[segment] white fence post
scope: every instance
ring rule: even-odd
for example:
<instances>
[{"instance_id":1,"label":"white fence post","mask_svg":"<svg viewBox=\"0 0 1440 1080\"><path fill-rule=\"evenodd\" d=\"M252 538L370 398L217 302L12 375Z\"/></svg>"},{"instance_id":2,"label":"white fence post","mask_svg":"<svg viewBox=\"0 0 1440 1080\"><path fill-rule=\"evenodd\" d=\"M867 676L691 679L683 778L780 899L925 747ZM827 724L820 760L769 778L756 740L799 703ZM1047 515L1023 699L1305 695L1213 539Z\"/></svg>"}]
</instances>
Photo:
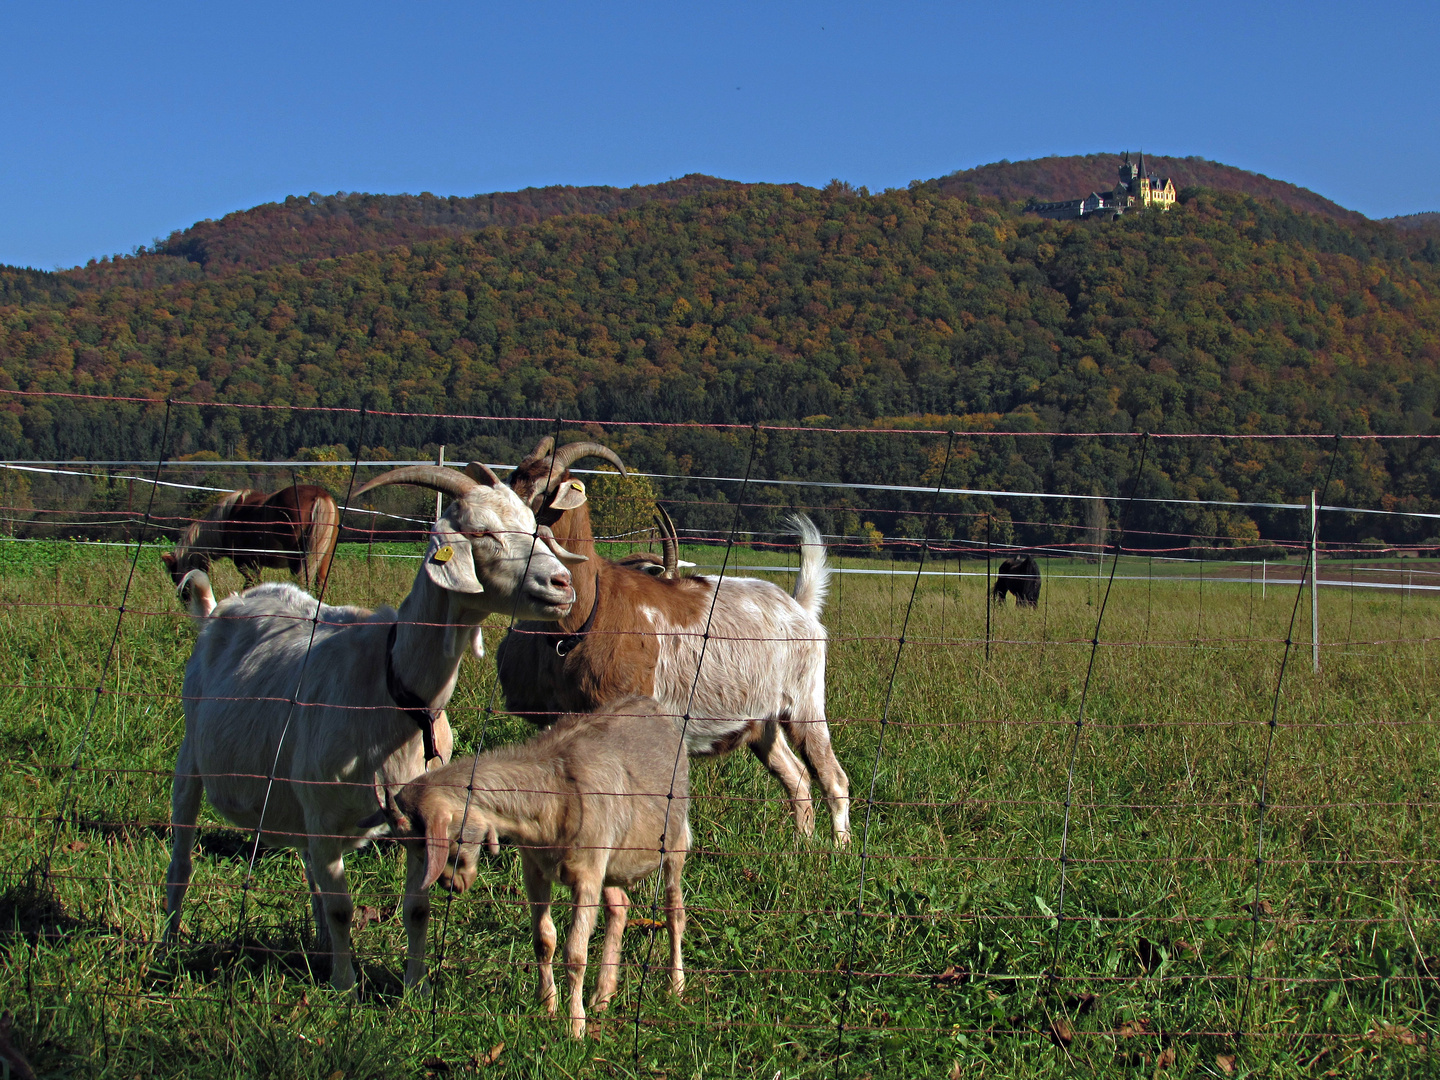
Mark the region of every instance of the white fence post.
<instances>
[{"instance_id":1,"label":"white fence post","mask_svg":"<svg viewBox=\"0 0 1440 1080\"><path fill-rule=\"evenodd\" d=\"M1311 568L1310 587L1312 602L1312 668L1314 673L1320 673L1319 643L1320 639L1318 620L1318 514L1316 492L1313 488L1310 497L1310 564Z\"/></svg>"},{"instance_id":2,"label":"white fence post","mask_svg":"<svg viewBox=\"0 0 1440 1080\"><path fill-rule=\"evenodd\" d=\"M437 492L436 497L435 522L438 524L443 510L443 501L444 497L442 493ZM437 453L437 466L443 467L445 463L445 448L442 443Z\"/></svg>"}]
</instances>

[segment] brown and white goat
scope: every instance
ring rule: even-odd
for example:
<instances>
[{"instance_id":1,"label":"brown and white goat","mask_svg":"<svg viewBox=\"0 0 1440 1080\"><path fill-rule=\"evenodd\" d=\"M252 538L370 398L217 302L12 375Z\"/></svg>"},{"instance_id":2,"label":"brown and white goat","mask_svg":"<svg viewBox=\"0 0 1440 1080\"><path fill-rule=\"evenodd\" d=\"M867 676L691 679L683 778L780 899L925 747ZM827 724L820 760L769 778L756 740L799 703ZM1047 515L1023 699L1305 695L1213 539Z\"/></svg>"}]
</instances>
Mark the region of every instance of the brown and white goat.
<instances>
[{"instance_id":1,"label":"brown and white goat","mask_svg":"<svg viewBox=\"0 0 1440 1080\"><path fill-rule=\"evenodd\" d=\"M680 879L691 839L688 824L688 764L677 723L650 698L626 696L601 713L565 716L532 740L452 762L407 784L384 811L363 824L378 825L385 817L408 850L404 912L408 943L405 981L409 987L424 981L430 886L437 881L456 892L465 892L475 879L478 847L496 836L518 846L531 917L539 1002L554 1016L558 1000L551 966L558 937L550 914L552 883L564 883L573 891L574 912L565 947L571 1033L582 1038L586 1023L582 994L590 940L602 900L607 914L600 973L590 1007L603 1011L617 990L622 941L630 900L625 890L663 866L672 991L678 995L685 985L681 943L686 922Z\"/></svg>"},{"instance_id":2,"label":"brown and white goat","mask_svg":"<svg viewBox=\"0 0 1440 1080\"><path fill-rule=\"evenodd\" d=\"M562 713L592 711L630 693L655 697L666 711L685 717L685 741L690 755L722 754L745 744L785 786L798 829L809 836L815 827L807 761L827 799L836 843L849 839L849 780L834 753L824 708L826 632L820 620L830 578L822 540L814 525L801 515L791 519L801 538L801 565L793 598L771 582L753 578L659 577L596 557L583 484L568 471L583 456L601 456L624 470L617 455L597 443L581 442L556 449L547 436L507 480L566 548L591 558L573 571L577 602L557 625L519 622L497 649L498 674L509 708L543 726ZM787 735L806 760L795 756Z\"/></svg>"}]
</instances>

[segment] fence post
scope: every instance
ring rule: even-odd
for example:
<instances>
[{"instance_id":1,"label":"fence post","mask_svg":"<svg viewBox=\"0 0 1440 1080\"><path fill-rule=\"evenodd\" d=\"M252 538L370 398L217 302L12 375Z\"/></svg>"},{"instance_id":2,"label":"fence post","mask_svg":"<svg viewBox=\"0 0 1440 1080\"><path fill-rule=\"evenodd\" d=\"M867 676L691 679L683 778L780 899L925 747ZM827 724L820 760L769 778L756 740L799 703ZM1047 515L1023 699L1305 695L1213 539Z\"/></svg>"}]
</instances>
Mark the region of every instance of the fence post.
<instances>
[{"instance_id":1,"label":"fence post","mask_svg":"<svg viewBox=\"0 0 1440 1080\"><path fill-rule=\"evenodd\" d=\"M436 492L435 524L439 524L443 508L443 501L444 497L443 493ZM445 463L445 447L442 443L439 448L437 454L437 466L443 467Z\"/></svg>"},{"instance_id":2,"label":"fence post","mask_svg":"<svg viewBox=\"0 0 1440 1080\"><path fill-rule=\"evenodd\" d=\"M1318 514L1315 489L1310 493L1310 585L1312 604L1312 668L1314 673L1320 673L1318 612Z\"/></svg>"},{"instance_id":3,"label":"fence post","mask_svg":"<svg viewBox=\"0 0 1440 1080\"><path fill-rule=\"evenodd\" d=\"M1262 603L1265 599L1266 593L1266 575L1268 560L1262 559Z\"/></svg>"},{"instance_id":4,"label":"fence post","mask_svg":"<svg viewBox=\"0 0 1440 1080\"><path fill-rule=\"evenodd\" d=\"M991 551L993 514L987 513L986 518L986 551L987 569L984 599L986 614L986 630L985 657L987 664L990 658L992 629L991 628L992 609L991 588Z\"/></svg>"}]
</instances>

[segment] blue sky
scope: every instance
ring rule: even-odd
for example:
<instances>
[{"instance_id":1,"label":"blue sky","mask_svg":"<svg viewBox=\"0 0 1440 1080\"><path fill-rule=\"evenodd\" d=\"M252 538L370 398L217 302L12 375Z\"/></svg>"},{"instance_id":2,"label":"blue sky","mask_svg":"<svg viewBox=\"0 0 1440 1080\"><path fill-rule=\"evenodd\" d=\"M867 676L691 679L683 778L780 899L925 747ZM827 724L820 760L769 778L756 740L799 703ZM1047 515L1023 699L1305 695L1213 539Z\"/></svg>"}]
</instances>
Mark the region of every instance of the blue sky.
<instances>
[{"instance_id":1,"label":"blue sky","mask_svg":"<svg viewBox=\"0 0 1440 1080\"><path fill-rule=\"evenodd\" d=\"M1440 4L1208 3L1085 4L533 3L276 4L12 3L0 6L0 262L51 269L130 249L206 218L309 191L476 193L555 183L630 185L698 172L742 180L824 183L834 176L877 190L1004 158L1131 149L1210 158L1297 183L1374 217L1440 209Z\"/></svg>"}]
</instances>

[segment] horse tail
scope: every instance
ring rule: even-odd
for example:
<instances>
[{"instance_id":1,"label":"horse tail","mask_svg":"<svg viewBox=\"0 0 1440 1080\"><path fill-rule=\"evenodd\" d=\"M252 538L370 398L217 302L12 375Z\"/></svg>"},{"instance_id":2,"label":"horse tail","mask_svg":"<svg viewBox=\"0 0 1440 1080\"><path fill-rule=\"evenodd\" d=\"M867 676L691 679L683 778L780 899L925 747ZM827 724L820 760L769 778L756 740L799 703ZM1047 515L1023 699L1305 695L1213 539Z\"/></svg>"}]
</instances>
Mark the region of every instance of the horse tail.
<instances>
[{"instance_id":1,"label":"horse tail","mask_svg":"<svg viewBox=\"0 0 1440 1080\"><path fill-rule=\"evenodd\" d=\"M305 573L311 588L318 597L323 591L331 563L338 543L340 515L336 501L328 492L321 491L316 497L310 508L304 542Z\"/></svg>"},{"instance_id":2,"label":"horse tail","mask_svg":"<svg viewBox=\"0 0 1440 1080\"><path fill-rule=\"evenodd\" d=\"M239 489L228 494L217 503L207 514L207 520L222 520L229 517L235 505L254 494L253 489Z\"/></svg>"},{"instance_id":3,"label":"horse tail","mask_svg":"<svg viewBox=\"0 0 1440 1080\"><path fill-rule=\"evenodd\" d=\"M203 570L192 570L185 574L177 587L177 592L181 601L186 607L192 619L198 623L208 618L216 606L216 602L208 576Z\"/></svg>"}]
</instances>

